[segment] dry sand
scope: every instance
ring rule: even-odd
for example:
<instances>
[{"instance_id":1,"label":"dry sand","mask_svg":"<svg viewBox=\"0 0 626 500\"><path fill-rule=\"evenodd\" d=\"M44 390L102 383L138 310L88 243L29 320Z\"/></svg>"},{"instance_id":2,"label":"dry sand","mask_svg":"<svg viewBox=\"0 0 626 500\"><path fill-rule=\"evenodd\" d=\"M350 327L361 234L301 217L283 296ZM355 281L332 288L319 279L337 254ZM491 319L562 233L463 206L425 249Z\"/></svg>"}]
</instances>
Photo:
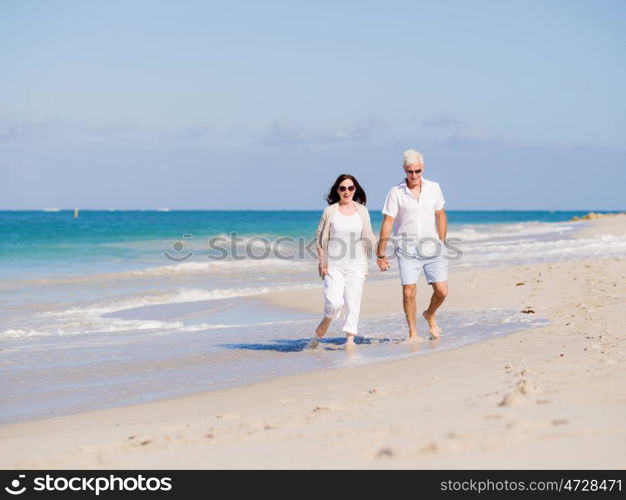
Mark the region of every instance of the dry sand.
<instances>
[{"instance_id":1,"label":"dry sand","mask_svg":"<svg viewBox=\"0 0 626 500\"><path fill-rule=\"evenodd\" d=\"M550 326L522 331L452 350L434 350L426 356L416 356L394 361L291 376L246 386L156 402L0 427L0 468L460 468L468 469L535 468L626 468L626 348L625 339L626 257L455 272L450 275L450 295L442 310L469 310L491 308L532 308L537 315L551 320ZM397 279L366 283L363 315L401 311L400 285ZM268 295L271 303L320 311L322 301L319 289ZM580 238L606 234L626 234L626 216L581 222ZM417 292L423 310L429 297L425 284ZM419 349L433 348L433 343L422 343Z\"/></svg>"}]
</instances>

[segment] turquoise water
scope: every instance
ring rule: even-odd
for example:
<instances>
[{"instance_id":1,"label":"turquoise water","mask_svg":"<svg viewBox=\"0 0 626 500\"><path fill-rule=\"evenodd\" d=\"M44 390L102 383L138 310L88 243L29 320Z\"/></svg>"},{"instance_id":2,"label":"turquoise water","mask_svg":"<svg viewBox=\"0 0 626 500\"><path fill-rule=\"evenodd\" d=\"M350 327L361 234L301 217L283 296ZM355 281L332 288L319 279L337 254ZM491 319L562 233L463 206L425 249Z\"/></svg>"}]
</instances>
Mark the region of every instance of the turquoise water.
<instances>
[{"instance_id":1,"label":"turquoise water","mask_svg":"<svg viewBox=\"0 0 626 500\"><path fill-rule=\"evenodd\" d=\"M0 221L0 376L5 382L1 394L0 423L113 406L256 381L280 375L414 355L402 342L407 333L400 303L396 314L361 318L358 356L354 359L336 348L343 342L338 323L330 328L328 339L316 353L302 351L322 312L322 283L318 277L315 257L304 253L294 260L275 254L257 259L261 236L272 243L288 237L285 249L296 252L301 242L311 241L322 211L81 211L77 219L68 211L1 211ZM626 237L608 235L590 238L572 238L583 224L570 220L589 211L450 211L448 237L455 239L459 258L450 259L450 269L484 267L486 272L497 266L626 255ZM509 310L466 311L449 314L444 309L439 316L445 332L439 345L425 344L419 354L455 347L543 324L544 320ZM265 293L302 289L316 289L321 313L311 314L271 307L261 299ZM234 252L222 258L207 242L219 235ZM398 277L397 266L381 274L371 262L367 281ZM379 231L381 212L371 211L374 230Z\"/></svg>"},{"instance_id":2,"label":"turquoise water","mask_svg":"<svg viewBox=\"0 0 626 500\"><path fill-rule=\"evenodd\" d=\"M5 276L19 272L36 273L77 272L88 270L114 271L148 267L164 260L162 255L177 241L183 240L183 235L192 235L185 243L200 242L218 235L228 235L233 232L244 237L263 236L269 238L286 237L311 237L320 217L320 211L168 211L81 211L78 218L73 219L73 211L62 210L57 212L31 211L0 211L0 265ZM537 222L568 222L574 216L584 215L588 211L457 211L447 211L451 230L469 225L492 225ZM372 210L371 215L375 233L379 229L382 218L380 210Z\"/></svg>"},{"instance_id":3,"label":"turquoise water","mask_svg":"<svg viewBox=\"0 0 626 500\"><path fill-rule=\"evenodd\" d=\"M194 233L205 236L210 236L233 231L248 235L305 236L316 228L321 211L181 211L173 210L168 212L150 211L81 211L77 219L73 219L73 210L55 212L31 211L0 211L0 232L3 236L0 246L0 258L18 254L24 256L58 245L70 244L83 245L177 237L183 233ZM449 210L447 214L450 225L471 224L497 224L527 222L557 222L570 221L572 217L584 215L590 211L461 211ZM372 222L377 230L382 219L380 210L370 210Z\"/></svg>"}]
</instances>

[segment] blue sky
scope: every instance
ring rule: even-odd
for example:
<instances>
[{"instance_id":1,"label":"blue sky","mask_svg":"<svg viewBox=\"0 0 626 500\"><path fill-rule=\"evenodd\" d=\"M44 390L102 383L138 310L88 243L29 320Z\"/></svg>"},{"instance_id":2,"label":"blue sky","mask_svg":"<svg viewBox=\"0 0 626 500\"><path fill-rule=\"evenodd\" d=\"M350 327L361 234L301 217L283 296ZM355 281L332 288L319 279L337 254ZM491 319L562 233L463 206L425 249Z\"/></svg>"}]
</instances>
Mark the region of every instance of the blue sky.
<instances>
[{"instance_id":1,"label":"blue sky","mask_svg":"<svg viewBox=\"0 0 626 500\"><path fill-rule=\"evenodd\" d=\"M427 177L441 183L449 209L623 209L626 180L626 1L517 1L301 2L109 0L105 2L2 0L0 12L0 209L68 208L321 209L325 192L339 173L354 173L366 189L372 208L380 208L389 187L402 179L401 152L412 147L424 152Z\"/></svg>"}]
</instances>

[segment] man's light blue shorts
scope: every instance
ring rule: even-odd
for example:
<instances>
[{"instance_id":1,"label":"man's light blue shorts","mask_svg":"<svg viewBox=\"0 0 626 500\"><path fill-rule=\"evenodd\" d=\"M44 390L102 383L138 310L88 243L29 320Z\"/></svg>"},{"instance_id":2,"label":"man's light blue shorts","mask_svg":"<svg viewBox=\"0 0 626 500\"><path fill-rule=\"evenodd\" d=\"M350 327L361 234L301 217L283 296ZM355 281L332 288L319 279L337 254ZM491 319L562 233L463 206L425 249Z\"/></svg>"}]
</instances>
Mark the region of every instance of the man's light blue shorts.
<instances>
[{"instance_id":1,"label":"man's light blue shorts","mask_svg":"<svg viewBox=\"0 0 626 500\"><path fill-rule=\"evenodd\" d=\"M448 262L446 249L442 246L443 249L439 255L432 257L424 257L419 255L416 249L408 250L404 250L398 247L395 252L397 258L401 281L401 285L405 285L417 283L421 271L423 268L424 275L428 283L447 281L448 277Z\"/></svg>"}]
</instances>

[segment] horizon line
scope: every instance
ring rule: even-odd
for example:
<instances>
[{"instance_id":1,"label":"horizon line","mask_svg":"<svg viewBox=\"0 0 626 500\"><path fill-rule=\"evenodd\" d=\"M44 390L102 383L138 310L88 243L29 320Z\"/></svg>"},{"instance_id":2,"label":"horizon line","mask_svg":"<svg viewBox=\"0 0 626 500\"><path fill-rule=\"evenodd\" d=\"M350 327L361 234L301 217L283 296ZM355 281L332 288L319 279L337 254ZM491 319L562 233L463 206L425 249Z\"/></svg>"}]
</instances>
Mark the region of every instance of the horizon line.
<instances>
[{"instance_id":1,"label":"horizon line","mask_svg":"<svg viewBox=\"0 0 626 500\"><path fill-rule=\"evenodd\" d=\"M259 209L224 209L202 208L95 208L0 208L0 212L9 211L15 212L18 211L46 212L50 213L65 212L72 212L76 210L83 211L138 211L157 212L164 213L178 211L236 212L302 212L321 211L323 208L303 209L291 209L281 208ZM598 208L590 209L586 208L568 209L549 209L545 208L517 209L504 208L500 209L485 209L479 208L471 209L456 208L452 209L446 209L447 212L512 212L612 212L626 212L624 209L612 209ZM382 208L368 208L370 212L375 211L382 211Z\"/></svg>"}]
</instances>

